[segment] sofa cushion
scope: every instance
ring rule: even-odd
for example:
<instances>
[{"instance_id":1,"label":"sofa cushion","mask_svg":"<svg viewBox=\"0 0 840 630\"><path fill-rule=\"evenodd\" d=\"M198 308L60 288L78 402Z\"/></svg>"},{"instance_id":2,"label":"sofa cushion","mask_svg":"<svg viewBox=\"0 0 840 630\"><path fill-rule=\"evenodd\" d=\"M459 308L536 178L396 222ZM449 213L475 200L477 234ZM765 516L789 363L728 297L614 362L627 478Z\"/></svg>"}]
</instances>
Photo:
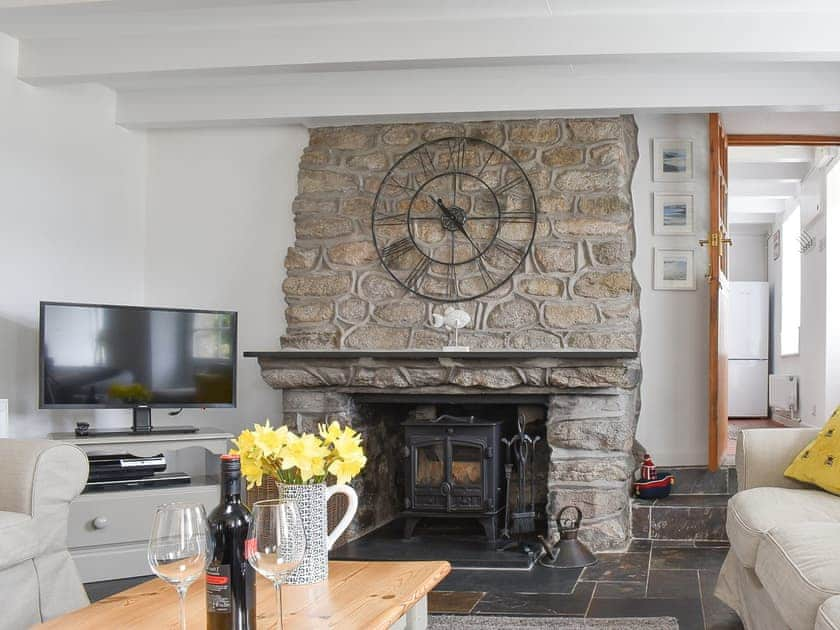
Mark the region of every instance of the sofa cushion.
<instances>
[{"instance_id":1,"label":"sofa cushion","mask_svg":"<svg viewBox=\"0 0 840 630\"><path fill-rule=\"evenodd\" d=\"M840 630L840 596L834 596L825 601L819 608L816 621L815 630Z\"/></svg>"},{"instance_id":2,"label":"sofa cushion","mask_svg":"<svg viewBox=\"0 0 840 630\"><path fill-rule=\"evenodd\" d=\"M786 477L802 482L812 484L836 495L840 495L840 446L840 407L838 407L819 433L796 457L784 472Z\"/></svg>"},{"instance_id":3,"label":"sofa cushion","mask_svg":"<svg viewBox=\"0 0 840 630\"><path fill-rule=\"evenodd\" d=\"M740 492L730 499L728 504L726 529L731 546L744 566L751 568L755 568L757 550L764 533L776 527L808 522L833 522L840 523L840 498L819 490L809 490L767 487L759 487Z\"/></svg>"},{"instance_id":4,"label":"sofa cushion","mask_svg":"<svg viewBox=\"0 0 840 630\"><path fill-rule=\"evenodd\" d=\"M774 528L765 534L758 548L755 572L784 621L794 630L812 630L815 626L818 610L827 599L840 594L840 564L837 559L840 555L840 523L801 523Z\"/></svg>"},{"instance_id":5,"label":"sofa cushion","mask_svg":"<svg viewBox=\"0 0 840 630\"><path fill-rule=\"evenodd\" d=\"M33 520L29 515L15 512L0 511L0 570L16 565L26 560L32 559L36 555L38 548L38 543Z\"/></svg>"}]
</instances>

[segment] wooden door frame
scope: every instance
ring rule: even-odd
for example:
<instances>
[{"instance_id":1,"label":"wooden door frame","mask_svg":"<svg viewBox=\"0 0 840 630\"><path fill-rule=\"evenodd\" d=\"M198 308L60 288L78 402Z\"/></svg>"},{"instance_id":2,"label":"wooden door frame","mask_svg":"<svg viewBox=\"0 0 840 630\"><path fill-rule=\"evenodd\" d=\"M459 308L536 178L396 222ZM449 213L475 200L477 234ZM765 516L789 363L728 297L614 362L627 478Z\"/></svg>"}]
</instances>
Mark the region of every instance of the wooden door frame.
<instances>
[{"instance_id":1,"label":"wooden door frame","mask_svg":"<svg viewBox=\"0 0 840 630\"><path fill-rule=\"evenodd\" d=\"M728 134L728 146L836 146L840 145L840 136L828 135L808 135L786 134Z\"/></svg>"},{"instance_id":2,"label":"wooden door frame","mask_svg":"<svg viewBox=\"0 0 840 630\"><path fill-rule=\"evenodd\" d=\"M739 146L744 147L796 146L840 146L840 135L794 134L727 134L727 148ZM710 389L708 401L710 408L710 416L712 412L711 403L716 402L719 392L719 384L715 390ZM713 352L712 343L712 332L710 329L709 350ZM710 172L709 177L709 185L711 189L713 176ZM708 231L711 235L712 227L710 223ZM709 448L713 446L711 434ZM712 428L710 423L710 433Z\"/></svg>"}]
</instances>

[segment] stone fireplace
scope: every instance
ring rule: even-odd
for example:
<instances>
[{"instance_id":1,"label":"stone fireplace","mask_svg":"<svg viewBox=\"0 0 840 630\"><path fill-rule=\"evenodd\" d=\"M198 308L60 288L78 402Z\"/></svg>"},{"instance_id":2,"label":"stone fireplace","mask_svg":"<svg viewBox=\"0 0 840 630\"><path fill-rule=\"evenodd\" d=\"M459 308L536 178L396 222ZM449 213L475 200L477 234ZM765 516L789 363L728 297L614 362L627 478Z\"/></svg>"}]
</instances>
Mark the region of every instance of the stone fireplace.
<instances>
[{"instance_id":1,"label":"stone fireplace","mask_svg":"<svg viewBox=\"0 0 840 630\"><path fill-rule=\"evenodd\" d=\"M369 463L357 484L362 506L350 535L356 537L394 518L402 508L398 481L402 422L423 407L459 404L505 406L528 417L545 434L542 485L549 525L562 506L576 504L585 514L582 538L598 549L621 547L630 538L629 502L639 401L639 290L631 268L635 245L630 182L637 158L636 129L632 116L595 119L551 119L458 123L374 125L312 129L300 163L298 195L293 205L297 240L286 256L286 329L281 352L250 353L258 358L267 384L284 392L284 423L299 430L311 430L326 416L341 414L364 434ZM422 141L451 136L475 137L496 144L519 162L531 181L538 201L536 238L524 264L504 285L483 297L459 305L471 314L472 324L459 337L472 352L444 353L448 335L433 327L431 315L442 312L444 305L415 297L395 282L381 266L371 236L371 210L376 190L392 162Z\"/></svg>"}]
</instances>

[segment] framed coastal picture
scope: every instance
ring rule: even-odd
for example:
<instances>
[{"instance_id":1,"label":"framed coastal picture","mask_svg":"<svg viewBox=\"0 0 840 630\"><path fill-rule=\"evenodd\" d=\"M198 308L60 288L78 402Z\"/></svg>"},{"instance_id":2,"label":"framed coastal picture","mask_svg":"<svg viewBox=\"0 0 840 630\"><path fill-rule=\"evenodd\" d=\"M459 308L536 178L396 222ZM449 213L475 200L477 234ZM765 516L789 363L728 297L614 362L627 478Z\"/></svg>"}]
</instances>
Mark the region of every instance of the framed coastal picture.
<instances>
[{"instance_id":1,"label":"framed coastal picture","mask_svg":"<svg viewBox=\"0 0 840 630\"><path fill-rule=\"evenodd\" d=\"M688 194L654 193L653 201L654 221L654 235L691 235L695 233L694 222L694 195Z\"/></svg>"},{"instance_id":2,"label":"framed coastal picture","mask_svg":"<svg viewBox=\"0 0 840 630\"><path fill-rule=\"evenodd\" d=\"M691 140L685 139L657 139L653 139L653 180L665 182L685 182L693 179L693 144Z\"/></svg>"},{"instance_id":3,"label":"framed coastal picture","mask_svg":"<svg viewBox=\"0 0 840 630\"><path fill-rule=\"evenodd\" d=\"M694 250L661 249L657 248L654 251L654 290L695 290L696 286L694 266Z\"/></svg>"}]
</instances>

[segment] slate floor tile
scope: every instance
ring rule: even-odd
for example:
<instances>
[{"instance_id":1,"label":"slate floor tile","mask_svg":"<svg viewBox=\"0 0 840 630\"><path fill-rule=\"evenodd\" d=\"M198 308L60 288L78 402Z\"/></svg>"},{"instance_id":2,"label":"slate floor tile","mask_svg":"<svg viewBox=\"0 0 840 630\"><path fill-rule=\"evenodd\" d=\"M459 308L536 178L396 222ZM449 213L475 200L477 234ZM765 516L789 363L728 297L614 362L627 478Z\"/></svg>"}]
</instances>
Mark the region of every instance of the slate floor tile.
<instances>
[{"instance_id":1,"label":"slate floor tile","mask_svg":"<svg viewBox=\"0 0 840 630\"><path fill-rule=\"evenodd\" d=\"M127 589L150 580L155 579L155 577L150 575L137 577L88 583L84 585L85 590L89 598L92 603L100 600Z\"/></svg>"},{"instance_id":2,"label":"slate floor tile","mask_svg":"<svg viewBox=\"0 0 840 630\"><path fill-rule=\"evenodd\" d=\"M650 537L661 539L692 540L696 539L717 540L725 539L726 506L701 507L665 507L655 506L651 512L651 522Z\"/></svg>"},{"instance_id":3,"label":"slate floor tile","mask_svg":"<svg viewBox=\"0 0 840 630\"><path fill-rule=\"evenodd\" d=\"M624 599L593 598L587 613L588 618L643 617L669 616L677 618L680 630L704 630L703 616L700 599L642 599L636 598Z\"/></svg>"},{"instance_id":4,"label":"slate floor tile","mask_svg":"<svg viewBox=\"0 0 840 630\"><path fill-rule=\"evenodd\" d=\"M650 549L653 543L651 540L641 540L633 539L627 549L628 552L648 552Z\"/></svg>"},{"instance_id":5,"label":"slate floor tile","mask_svg":"<svg viewBox=\"0 0 840 630\"><path fill-rule=\"evenodd\" d=\"M473 610L473 614L486 615L539 616L583 616L586 612L590 602L595 585L591 582L579 582L573 593L564 595L559 594L503 593L488 593L481 599Z\"/></svg>"},{"instance_id":6,"label":"slate floor tile","mask_svg":"<svg viewBox=\"0 0 840 630\"><path fill-rule=\"evenodd\" d=\"M690 569L714 571L718 572L729 549L723 548L670 547L654 547L651 553L651 569Z\"/></svg>"},{"instance_id":7,"label":"slate floor tile","mask_svg":"<svg viewBox=\"0 0 840 630\"><path fill-rule=\"evenodd\" d=\"M471 570L455 569L437 586L435 590L507 593L541 593L568 594L572 592L576 582L581 573L581 569L552 569L536 565L529 571Z\"/></svg>"},{"instance_id":8,"label":"slate floor tile","mask_svg":"<svg viewBox=\"0 0 840 630\"><path fill-rule=\"evenodd\" d=\"M672 495L666 498L657 500L654 506L663 508L670 507L726 507L730 496L723 494L719 494L701 495L694 494L690 495Z\"/></svg>"},{"instance_id":9,"label":"slate floor tile","mask_svg":"<svg viewBox=\"0 0 840 630\"><path fill-rule=\"evenodd\" d=\"M701 598L707 630L742 630L743 626L736 613L723 602L714 596L714 590L719 573L715 571L699 571L700 578Z\"/></svg>"},{"instance_id":10,"label":"slate floor tile","mask_svg":"<svg viewBox=\"0 0 840 630\"><path fill-rule=\"evenodd\" d=\"M622 581L641 582L646 580L649 560L649 553L636 553L608 554L597 554L598 562L594 565L584 569L581 579L595 581Z\"/></svg>"},{"instance_id":11,"label":"slate floor tile","mask_svg":"<svg viewBox=\"0 0 840 630\"><path fill-rule=\"evenodd\" d=\"M698 468L678 468L672 472L675 474L676 482L671 493L690 494L709 494L726 493L728 489L728 470L722 470L714 472L710 472L707 468L702 467Z\"/></svg>"},{"instance_id":12,"label":"slate floor tile","mask_svg":"<svg viewBox=\"0 0 840 630\"><path fill-rule=\"evenodd\" d=\"M647 598L673 598L692 599L700 597L698 573L696 570L651 570L648 577Z\"/></svg>"},{"instance_id":13,"label":"slate floor tile","mask_svg":"<svg viewBox=\"0 0 840 630\"><path fill-rule=\"evenodd\" d=\"M603 581L601 582L596 582L596 587L594 597L603 598L630 598L637 597L641 598L645 596L645 582L613 582Z\"/></svg>"},{"instance_id":14,"label":"slate floor tile","mask_svg":"<svg viewBox=\"0 0 840 630\"><path fill-rule=\"evenodd\" d=\"M480 592L456 591L434 591L429 594L428 601L428 609L430 613L437 614L469 614L475 607L478 602L486 593Z\"/></svg>"}]
</instances>

